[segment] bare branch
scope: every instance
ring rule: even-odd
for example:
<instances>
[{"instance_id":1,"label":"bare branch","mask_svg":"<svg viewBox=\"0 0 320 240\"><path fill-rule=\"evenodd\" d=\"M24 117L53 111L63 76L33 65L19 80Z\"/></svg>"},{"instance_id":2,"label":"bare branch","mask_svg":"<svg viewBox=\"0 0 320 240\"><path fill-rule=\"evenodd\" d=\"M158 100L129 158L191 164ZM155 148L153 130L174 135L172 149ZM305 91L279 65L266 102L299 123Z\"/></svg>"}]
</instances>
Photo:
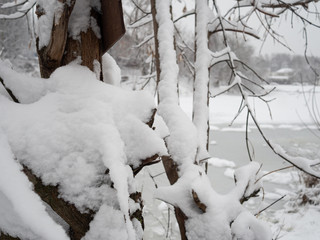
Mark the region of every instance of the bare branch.
<instances>
[{"instance_id":1,"label":"bare branch","mask_svg":"<svg viewBox=\"0 0 320 240\"><path fill-rule=\"evenodd\" d=\"M131 1L136 7L137 8L142 12L147 15L151 14L151 11L148 11L148 12L142 9L135 1L136 0L131 0Z\"/></svg>"},{"instance_id":2,"label":"bare branch","mask_svg":"<svg viewBox=\"0 0 320 240\"><path fill-rule=\"evenodd\" d=\"M173 21L175 23L182 19L183 18L193 15L195 15L195 11L193 10L191 11L186 13L179 17Z\"/></svg>"},{"instance_id":3,"label":"bare branch","mask_svg":"<svg viewBox=\"0 0 320 240\"><path fill-rule=\"evenodd\" d=\"M278 199L277 200L273 202L269 205L261 210L257 213L254 215L257 216L262 212L269 208L281 200L285 197L287 196L285 195L284 195Z\"/></svg>"},{"instance_id":4,"label":"bare branch","mask_svg":"<svg viewBox=\"0 0 320 240\"><path fill-rule=\"evenodd\" d=\"M4 81L0 76L0 81L3 86L14 102L19 103L19 101L15 96L11 90L5 85Z\"/></svg>"}]
</instances>

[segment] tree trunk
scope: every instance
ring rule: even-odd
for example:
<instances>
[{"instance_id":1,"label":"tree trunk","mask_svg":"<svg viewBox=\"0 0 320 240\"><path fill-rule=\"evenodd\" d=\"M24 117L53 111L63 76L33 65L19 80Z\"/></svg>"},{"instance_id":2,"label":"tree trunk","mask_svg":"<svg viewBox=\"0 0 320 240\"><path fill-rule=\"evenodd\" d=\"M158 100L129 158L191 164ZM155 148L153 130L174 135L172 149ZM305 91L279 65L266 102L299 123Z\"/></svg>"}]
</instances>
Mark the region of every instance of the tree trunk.
<instances>
[{"instance_id":1,"label":"tree trunk","mask_svg":"<svg viewBox=\"0 0 320 240\"><path fill-rule=\"evenodd\" d=\"M155 58L156 76L156 87L157 87L160 80L160 64L159 53L158 49L159 45L158 37L158 33L157 28L158 30L158 24L156 20L156 11L155 0L150 0L151 6L151 10L153 22L154 35L155 47Z\"/></svg>"},{"instance_id":2,"label":"tree trunk","mask_svg":"<svg viewBox=\"0 0 320 240\"><path fill-rule=\"evenodd\" d=\"M40 48L39 43L39 39L37 39L37 49L39 61L41 77L45 78L49 78L53 71L55 71L58 67L66 65L73 61L79 57L81 58L81 64L88 67L90 70L94 71L95 60L99 64L101 70L102 44L102 40L95 33L92 28L89 27L86 32L82 32L80 35L80 40L76 40L68 36L68 24L76 0L71 1L71 4L66 4L66 0L58 0L64 3L64 9L58 22L52 26L51 38L48 46ZM91 8L91 17L95 19L98 25L101 26L101 14ZM44 14L38 6L36 12L39 17Z\"/></svg>"},{"instance_id":3,"label":"tree trunk","mask_svg":"<svg viewBox=\"0 0 320 240\"><path fill-rule=\"evenodd\" d=\"M150 0L151 5L151 9L153 21L154 34L155 44L155 58L157 77L157 86L160 80L160 75L161 71L160 64L159 52L158 27L159 27L156 18L156 0ZM177 166L171 157L162 157L162 162L164 166L166 173L167 176L171 185L173 185L178 179L178 170ZM188 220L187 219L186 215L182 212L180 208L174 206L175 214L178 223L181 237L182 240L187 240L186 233L185 224L185 220Z\"/></svg>"},{"instance_id":4,"label":"tree trunk","mask_svg":"<svg viewBox=\"0 0 320 240\"><path fill-rule=\"evenodd\" d=\"M34 186L34 190L44 202L45 202L66 222L70 225L69 232L69 236L71 240L80 240L85 234L89 229L89 225L94 216L92 212L87 213L83 213L79 212L77 208L74 205L67 202L60 198L58 188L57 186L47 186L42 183L41 179L35 176L30 169L24 167L23 170L30 182L32 182Z\"/></svg>"}]
</instances>

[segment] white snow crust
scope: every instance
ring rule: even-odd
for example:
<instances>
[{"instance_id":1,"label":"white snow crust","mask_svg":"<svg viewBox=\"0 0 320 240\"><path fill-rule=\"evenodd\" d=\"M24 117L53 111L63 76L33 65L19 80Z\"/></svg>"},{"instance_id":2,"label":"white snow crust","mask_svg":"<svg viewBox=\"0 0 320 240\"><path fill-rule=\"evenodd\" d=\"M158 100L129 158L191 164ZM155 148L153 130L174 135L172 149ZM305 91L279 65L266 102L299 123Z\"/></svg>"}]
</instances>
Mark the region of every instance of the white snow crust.
<instances>
[{"instance_id":1,"label":"white snow crust","mask_svg":"<svg viewBox=\"0 0 320 240\"><path fill-rule=\"evenodd\" d=\"M112 85L119 86L120 86L121 78L121 70L119 66L118 66L116 62L110 54L106 53L102 56L102 65L103 81Z\"/></svg>"},{"instance_id":2,"label":"white snow crust","mask_svg":"<svg viewBox=\"0 0 320 240\"><path fill-rule=\"evenodd\" d=\"M36 239L61 240L67 240L68 238L62 227L56 224L48 215L39 197L33 192L32 185L21 171L21 167L15 160L10 148L6 137L0 127L0 151L1 153L0 160L0 231L1 231L15 237L16 236L22 239Z\"/></svg>"},{"instance_id":3,"label":"white snow crust","mask_svg":"<svg viewBox=\"0 0 320 240\"><path fill-rule=\"evenodd\" d=\"M47 81L43 80L41 87L24 90L23 75L17 74L3 64L0 65L4 71L0 73L8 87L12 87L13 92L17 94L21 104L14 103L5 96L0 95L0 108L1 114L0 125L8 139L9 143L14 154L20 162L28 167L47 184L58 185L61 197L75 204L82 212L91 209L98 212L97 219L101 218L100 207L104 204L108 206L101 210L103 212L110 210L110 214L122 214L122 221L127 227L121 230L128 234L128 239L136 239L135 230L138 226L133 226L129 216L129 194L136 191L131 169L129 165L136 167L140 165L141 161L156 154L160 156L167 154L166 148L161 138L149 127L145 123L149 121L155 106L153 97L146 92L129 92L96 80L95 74L85 67L73 64L57 69ZM29 79L32 86L43 79ZM95 220L91 229L95 229L94 224L101 225L101 220ZM114 184L114 188L110 188L111 180ZM104 174L108 169L109 175ZM10 186L10 182L4 182Z\"/></svg>"}]
</instances>

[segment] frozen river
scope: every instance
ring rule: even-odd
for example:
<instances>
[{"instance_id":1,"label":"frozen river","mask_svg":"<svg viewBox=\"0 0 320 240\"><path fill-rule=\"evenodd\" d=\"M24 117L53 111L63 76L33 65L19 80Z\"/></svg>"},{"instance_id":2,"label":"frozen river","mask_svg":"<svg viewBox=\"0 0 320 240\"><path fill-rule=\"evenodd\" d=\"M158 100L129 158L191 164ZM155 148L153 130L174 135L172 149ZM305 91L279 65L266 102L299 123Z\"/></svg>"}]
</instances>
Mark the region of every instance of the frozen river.
<instances>
[{"instance_id":1,"label":"frozen river","mask_svg":"<svg viewBox=\"0 0 320 240\"><path fill-rule=\"evenodd\" d=\"M213 126L210 132L211 143L210 146L210 155L216 159L223 159L235 164L235 167L217 167L210 164L209 166L208 175L214 190L222 194L226 193L234 187L234 182L232 175L234 169L249 163L248 155L245 142L245 127L241 125L230 128L222 125ZM145 217L150 224L146 226L145 239L167 239L179 239L177 226L175 222L172 209L168 211L168 205L152 198L151 190L155 190L155 182L158 187L168 185L161 163L155 166L149 167L138 177L143 183L141 187L146 204ZM313 158L320 156L320 140L310 132L310 129L300 126L292 126L284 125L274 126L266 125L262 128L266 136L275 143L281 144L291 155L302 155L306 157ZM265 206L279 198L287 192L294 190L299 177L295 170L291 169L271 174L267 177L264 184L265 199L262 203L260 197L255 201L249 201L248 207L251 208L258 205ZM252 127L249 133L251 143L254 149L253 159L263 164L262 171L268 172L290 165L273 153L271 149L267 146L256 128ZM275 210L281 208L285 200L283 200L273 206L270 210ZM168 213L170 216L170 221L168 226ZM153 181L149 175L155 176Z\"/></svg>"},{"instance_id":2,"label":"frozen river","mask_svg":"<svg viewBox=\"0 0 320 240\"><path fill-rule=\"evenodd\" d=\"M298 86L279 86L278 90L274 91L270 97L275 99L270 105L272 112L272 119L266 105L260 102L252 102L256 110L257 117L267 138L274 143L279 144L291 155L307 157L311 159L320 157L320 138L315 136L312 131L320 135L319 129L313 127L313 121L306 106L308 95ZM214 190L222 194L226 193L234 187L233 170L250 162L249 161L245 139L245 114L240 115L232 127L227 126L235 115L240 101L239 97L234 95L225 95L211 100L210 119L211 126L210 135L210 155L214 158L209 166L208 175ZM138 178L141 183L141 188L145 202L145 217L147 223L144 236L145 240L180 239L172 208L163 202L153 199L152 191L158 186L164 186L169 184L165 176L161 163L150 167L145 168ZM264 178L264 202L259 198L248 202L247 206L252 209L254 205L262 208L287 193L296 190L297 182L299 182L299 173L293 169L289 169L271 174ZM253 159L263 164L262 171L268 172L290 165L272 152L260 135L256 127L250 126L249 136ZM192 113L192 100L191 96L181 97L181 106L190 117ZM269 211L282 209L285 199L273 206ZM214 163L215 159L224 160L225 166L219 167ZM319 100L319 87L315 92Z\"/></svg>"}]
</instances>

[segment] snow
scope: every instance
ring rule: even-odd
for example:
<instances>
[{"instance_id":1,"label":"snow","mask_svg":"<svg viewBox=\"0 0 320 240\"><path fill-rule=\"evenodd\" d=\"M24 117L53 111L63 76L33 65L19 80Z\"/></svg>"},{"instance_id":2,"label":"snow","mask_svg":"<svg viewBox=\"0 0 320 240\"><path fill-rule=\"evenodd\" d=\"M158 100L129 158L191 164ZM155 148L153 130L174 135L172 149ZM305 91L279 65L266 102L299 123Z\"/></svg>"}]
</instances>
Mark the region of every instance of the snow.
<instances>
[{"instance_id":1,"label":"snow","mask_svg":"<svg viewBox=\"0 0 320 240\"><path fill-rule=\"evenodd\" d=\"M147 24L151 22L152 22L152 15L150 14L148 15L147 15L136 22L133 23L128 26L131 28L138 28Z\"/></svg>"},{"instance_id":2,"label":"snow","mask_svg":"<svg viewBox=\"0 0 320 240\"><path fill-rule=\"evenodd\" d=\"M69 36L75 39L79 40L80 38L80 33L82 32L86 32L89 27L93 27L92 28L97 37L100 38L101 36L100 30L98 27L95 19L91 17L91 9L93 8L97 10L98 12L101 7L100 2L101 1L93 0L77 0L74 7L69 20L68 29Z\"/></svg>"},{"instance_id":3,"label":"snow","mask_svg":"<svg viewBox=\"0 0 320 240\"><path fill-rule=\"evenodd\" d=\"M291 171L287 172L275 172L269 175L267 175L263 177L263 181L266 181L278 184L288 184L298 182L300 177L299 176L298 172L294 171ZM268 172L263 172L263 174L267 173Z\"/></svg>"},{"instance_id":4,"label":"snow","mask_svg":"<svg viewBox=\"0 0 320 240\"><path fill-rule=\"evenodd\" d=\"M195 42L197 50L196 52L195 65L194 96L193 97L193 121L198 131L198 136L199 146L197 154L197 161L208 157L208 153L206 148L208 139L209 118L208 97L209 69L208 71L211 60L210 52L208 48L208 31L207 26L210 19L210 14L211 12L208 7L206 0L197 0L196 3L196 15L197 13L196 22L196 42Z\"/></svg>"},{"instance_id":5,"label":"snow","mask_svg":"<svg viewBox=\"0 0 320 240\"><path fill-rule=\"evenodd\" d=\"M230 194L235 194L238 199L241 199L241 197L248 197L253 193L257 191L261 188L262 188L262 183L261 181L257 181L261 175L261 172L259 172L261 166L259 163L255 162L250 162L250 163L235 170L234 174L234 178L236 183L236 187L232 190Z\"/></svg>"},{"instance_id":6,"label":"snow","mask_svg":"<svg viewBox=\"0 0 320 240\"><path fill-rule=\"evenodd\" d=\"M268 100L275 99L268 103L273 117L271 117L266 103L258 100L249 99L255 111L257 120L262 126L273 127L281 125L285 125L293 127L300 126L304 124L310 126L314 123L307 108L306 109L307 104L311 104L311 98L309 97L309 93L313 86L306 86L302 87L298 85L277 85L275 90L267 98ZM209 117L211 126L224 125L231 122L238 110L239 105L241 101L241 97L236 94L224 94L210 99L210 115ZM180 98L180 104L191 120L192 112L192 97L185 95ZM245 124L246 120L246 115L243 111L234 122L236 124ZM214 96L216 92L221 92L222 86L214 89L210 93ZM316 96L319 96L320 88L316 86ZM265 89L271 89L275 86L267 85ZM304 97L304 92L307 97L307 103Z\"/></svg>"},{"instance_id":7,"label":"snow","mask_svg":"<svg viewBox=\"0 0 320 240\"><path fill-rule=\"evenodd\" d=\"M287 161L291 163L298 168L305 171L306 172L313 176L320 178L320 174L319 171L318 171L311 166L316 165L317 165L320 163L320 159L319 158L311 159L306 158L301 156L295 157L288 154L287 153L279 144L275 144L271 143L271 144L275 150L276 153L280 154L287 159Z\"/></svg>"},{"instance_id":8,"label":"snow","mask_svg":"<svg viewBox=\"0 0 320 240\"><path fill-rule=\"evenodd\" d=\"M25 0L15 0L15 1L4 3L1 5L1 8L8 8L12 7L22 4L26 3L25 2ZM34 2L36 1L32 1L30 2Z\"/></svg>"},{"instance_id":9,"label":"snow","mask_svg":"<svg viewBox=\"0 0 320 240\"><path fill-rule=\"evenodd\" d=\"M1 151L0 162L0 230L13 236L17 236L22 239L28 237L31 239L41 238L50 240L51 239L67 240L68 238L62 227L58 225L50 218L45 209L45 208L37 194L32 191L33 186L28 180L26 176L21 171L21 166L15 161L6 138L0 127L0 153Z\"/></svg>"},{"instance_id":10,"label":"snow","mask_svg":"<svg viewBox=\"0 0 320 240\"><path fill-rule=\"evenodd\" d=\"M121 70L120 68L110 54L106 53L102 56L102 65L103 81L112 85L119 86L120 86L121 78Z\"/></svg>"},{"instance_id":11,"label":"snow","mask_svg":"<svg viewBox=\"0 0 320 240\"><path fill-rule=\"evenodd\" d=\"M47 80L28 76L25 74L15 72L5 61L0 60L0 76L4 81L5 85L10 89L11 89L17 99L21 102L28 103L32 103L38 100L42 97L47 93L46 85L50 82Z\"/></svg>"},{"instance_id":12,"label":"snow","mask_svg":"<svg viewBox=\"0 0 320 240\"><path fill-rule=\"evenodd\" d=\"M282 68L278 70L277 69L276 73L286 74L290 74L290 73L294 72L294 70L290 68Z\"/></svg>"},{"instance_id":13,"label":"snow","mask_svg":"<svg viewBox=\"0 0 320 240\"><path fill-rule=\"evenodd\" d=\"M218 167L229 167L234 168L236 166L234 162L227 160L218 158L210 157L212 158L208 159L208 163L213 166Z\"/></svg>"},{"instance_id":14,"label":"snow","mask_svg":"<svg viewBox=\"0 0 320 240\"><path fill-rule=\"evenodd\" d=\"M178 66L176 62L176 53L173 44L173 35L174 29L170 14L170 1L156 1L157 14L156 18L159 25L158 33L159 43L160 69L161 67L160 80L158 90L159 100L158 113L163 119L169 129L170 135L165 139L168 146L169 152L172 157L179 165L184 163L188 164L193 163L197 150L198 144L196 140L197 136L196 128L181 109L178 104L177 84L178 70ZM188 128L188 132L184 130Z\"/></svg>"},{"instance_id":15,"label":"snow","mask_svg":"<svg viewBox=\"0 0 320 240\"><path fill-rule=\"evenodd\" d=\"M166 148L162 139L149 127L145 123L149 121L155 107L154 98L145 91L135 92L125 91L113 86L96 80L95 74L85 67L73 63L55 71L47 81L44 80L40 88L30 88L23 92L24 84L19 85L26 79L32 86L42 79L24 78L4 65L0 64L4 74L2 76L6 82L18 96L22 104L16 104L4 96L0 96L0 108L1 114L0 125L8 139L13 152L19 161L31 169L45 184L58 185L61 197L68 201L73 202L80 211L92 210L98 211L97 220L92 223L93 229L101 225L99 210L103 204L109 206L102 209L103 215L108 216L105 212L110 210L110 214L121 214L126 227L122 230L128 234L128 239L136 239L135 229L139 230L137 223L133 225L129 215L129 194L136 191L132 171L129 165L136 167L140 165L141 161L156 154L160 156L167 154ZM109 175L104 174L109 169ZM112 180L114 188L110 187Z\"/></svg>"},{"instance_id":16,"label":"snow","mask_svg":"<svg viewBox=\"0 0 320 240\"><path fill-rule=\"evenodd\" d=\"M278 210L273 214L269 221L273 231L275 235L279 235L279 238L286 240L295 240L306 239L315 240L319 238L320 234L320 225L319 221L320 215L319 208L316 206L308 205L304 206L300 206L298 209L294 210L287 208L287 203L284 208L285 209Z\"/></svg>"},{"instance_id":17,"label":"snow","mask_svg":"<svg viewBox=\"0 0 320 240\"><path fill-rule=\"evenodd\" d=\"M252 215L247 212L242 212L237 218L234 222L231 227L232 231L237 235L237 239L253 240L257 239L261 240L265 240L272 239L272 235L270 230L259 222L257 222L257 219Z\"/></svg>"},{"instance_id":18,"label":"snow","mask_svg":"<svg viewBox=\"0 0 320 240\"><path fill-rule=\"evenodd\" d=\"M128 239L128 235L126 231L122 230L126 228L125 224L126 224L121 211L113 209L112 207L106 205L102 205L100 209L96 215L94 219L90 224L90 229L82 240L99 240L104 239L121 240Z\"/></svg>"},{"instance_id":19,"label":"snow","mask_svg":"<svg viewBox=\"0 0 320 240\"><path fill-rule=\"evenodd\" d=\"M0 14L0 19L15 19L23 17L29 10L31 8L36 4L37 0L31 0L27 1L23 0L17 0L19 1L14 1L5 3L1 5L1 7L2 9L9 8L17 6L17 11L11 14L5 15L7 14Z\"/></svg>"},{"instance_id":20,"label":"snow","mask_svg":"<svg viewBox=\"0 0 320 240\"><path fill-rule=\"evenodd\" d=\"M59 16L64 6L62 5L64 4L59 1L55 0L37 0L37 4L39 5L39 9L43 9L43 10L45 14L41 15L38 19L37 24L36 33L39 38L39 49L48 45L50 41L51 37L51 32L54 22L59 20Z\"/></svg>"},{"instance_id":21,"label":"snow","mask_svg":"<svg viewBox=\"0 0 320 240\"><path fill-rule=\"evenodd\" d=\"M18 11L10 15L0 15L0 19L3 18L13 18L22 17L26 11L32 7L36 3L39 7L44 13L37 19L35 28L36 34L39 39L39 49L49 45L51 37L51 32L54 25L58 23L61 16L64 8L64 4L70 4L69 1L63 3L57 0L33 0L25 2L25 4L18 8ZM101 37L100 29L96 21L91 15L91 9L96 9L94 10L99 11L101 7L100 1L96 0L76 0L68 24L68 32L69 36L76 40L80 40L80 32L86 32L88 29L90 27L98 38L102 38ZM14 3L8 3L1 7L8 7ZM14 4L18 4L18 2Z\"/></svg>"}]
</instances>

